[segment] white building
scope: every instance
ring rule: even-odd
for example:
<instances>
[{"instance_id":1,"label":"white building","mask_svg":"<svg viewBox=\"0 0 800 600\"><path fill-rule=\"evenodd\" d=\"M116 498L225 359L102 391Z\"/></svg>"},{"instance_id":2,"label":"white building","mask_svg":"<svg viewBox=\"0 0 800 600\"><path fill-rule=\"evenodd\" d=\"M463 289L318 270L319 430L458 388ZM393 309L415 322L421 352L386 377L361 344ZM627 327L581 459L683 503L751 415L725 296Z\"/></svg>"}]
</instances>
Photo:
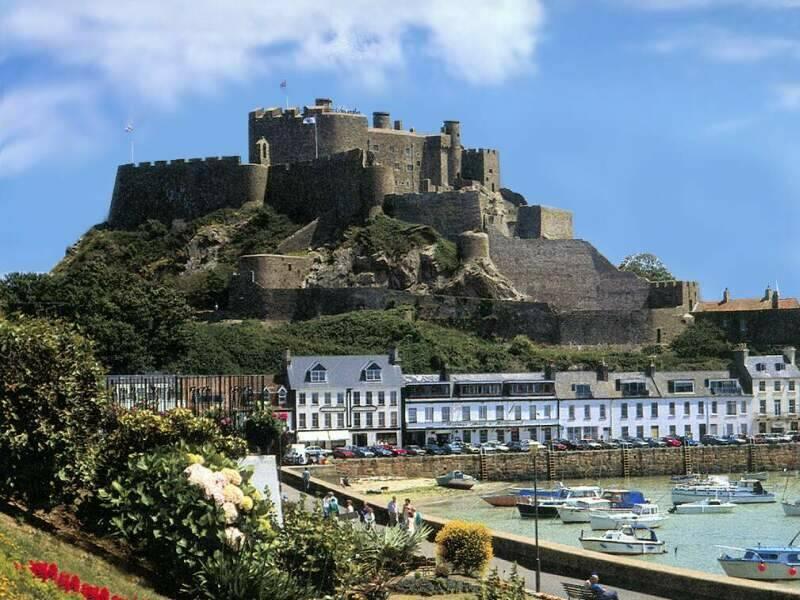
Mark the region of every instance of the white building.
<instances>
[{"instance_id":1,"label":"white building","mask_svg":"<svg viewBox=\"0 0 800 600\"><path fill-rule=\"evenodd\" d=\"M297 442L317 444L329 448L345 445L368 446L379 444L399 445L401 438L401 393L404 382L397 352L387 355L343 356L292 356L287 353L285 361L286 380L295 410Z\"/></svg>"},{"instance_id":2,"label":"white building","mask_svg":"<svg viewBox=\"0 0 800 600\"><path fill-rule=\"evenodd\" d=\"M796 366L795 347L786 347L782 355L750 356L747 348L740 348L735 352L737 365L740 369L745 386L752 391L752 396L755 433L785 433L798 431L798 387L800 387L800 369Z\"/></svg>"},{"instance_id":3,"label":"white building","mask_svg":"<svg viewBox=\"0 0 800 600\"><path fill-rule=\"evenodd\" d=\"M543 441L556 437L558 430L557 404L553 380L540 373L453 374L405 375L404 408L404 443L423 445L431 441L442 443L458 439L466 443L475 443L493 440L512 441L535 439Z\"/></svg>"},{"instance_id":4,"label":"white building","mask_svg":"<svg viewBox=\"0 0 800 600\"><path fill-rule=\"evenodd\" d=\"M747 434L751 432L750 397L744 395L737 379L726 371L659 372L652 366L645 372L609 372L603 366L596 371L564 371L556 374L556 394L559 405L560 436L570 439L649 438L660 438L668 435L689 436L698 440L707 434L714 435Z\"/></svg>"}]
</instances>

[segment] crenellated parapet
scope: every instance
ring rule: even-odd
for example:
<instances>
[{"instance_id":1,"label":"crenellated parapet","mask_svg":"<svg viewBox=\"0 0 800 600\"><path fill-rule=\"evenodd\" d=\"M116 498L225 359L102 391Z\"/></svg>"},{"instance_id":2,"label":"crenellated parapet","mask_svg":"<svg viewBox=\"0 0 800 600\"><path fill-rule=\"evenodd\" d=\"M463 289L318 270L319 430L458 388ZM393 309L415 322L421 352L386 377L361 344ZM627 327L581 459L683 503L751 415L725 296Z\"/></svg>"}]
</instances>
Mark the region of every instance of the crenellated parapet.
<instances>
[{"instance_id":1,"label":"crenellated parapet","mask_svg":"<svg viewBox=\"0 0 800 600\"><path fill-rule=\"evenodd\" d=\"M478 182L492 192L499 191L501 186L500 169L500 160L499 153L496 149L482 148L463 149L461 160L462 174L463 179L468 180L473 180Z\"/></svg>"}]
</instances>

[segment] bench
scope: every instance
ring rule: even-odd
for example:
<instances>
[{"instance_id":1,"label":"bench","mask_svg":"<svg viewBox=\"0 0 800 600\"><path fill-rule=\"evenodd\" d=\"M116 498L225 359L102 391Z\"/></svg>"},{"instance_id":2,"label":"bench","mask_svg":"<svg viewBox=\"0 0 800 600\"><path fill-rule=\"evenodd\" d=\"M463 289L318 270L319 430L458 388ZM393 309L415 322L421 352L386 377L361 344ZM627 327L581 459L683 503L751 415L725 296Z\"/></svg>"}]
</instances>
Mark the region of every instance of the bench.
<instances>
[{"instance_id":1,"label":"bench","mask_svg":"<svg viewBox=\"0 0 800 600\"><path fill-rule=\"evenodd\" d=\"M567 595L568 600L596 600L597 597L594 591L588 588L583 584L577 584L562 582L562 585Z\"/></svg>"}]
</instances>

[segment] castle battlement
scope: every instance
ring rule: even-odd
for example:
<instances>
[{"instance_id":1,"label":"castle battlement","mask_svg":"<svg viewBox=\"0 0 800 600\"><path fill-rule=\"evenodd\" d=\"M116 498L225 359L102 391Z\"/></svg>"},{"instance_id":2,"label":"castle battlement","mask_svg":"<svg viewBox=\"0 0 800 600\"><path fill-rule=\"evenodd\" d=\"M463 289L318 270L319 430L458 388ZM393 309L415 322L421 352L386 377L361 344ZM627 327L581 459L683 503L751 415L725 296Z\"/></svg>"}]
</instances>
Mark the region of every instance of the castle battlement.
<instances>
[{"instance_id":1,"label":"castle battlement","mask_svg":"<svg viewBox=\"0 0 800 600\"><path fill-rule=\"evenodd\" d=\"M170 160L144 161L136 163L127 163L118 166L119 170L147 169L151 169L174 166L201 163L205 164L212 163L224 163L230 165L245 165L249 163L242 163L241 156L216 156L212 157L180 158Z\"/></svg>"},{"instance_id":2,"label":"castle battlement","mask_svg":"<svg viewBox=\"0 0 800 600\"><path fill-rule=\"evenodd\" d=\"M497 155L497 150L488 148L466 148L462 151L466 154L474 155L483 154L488 154Z\"/></svg>"}]
</instances>

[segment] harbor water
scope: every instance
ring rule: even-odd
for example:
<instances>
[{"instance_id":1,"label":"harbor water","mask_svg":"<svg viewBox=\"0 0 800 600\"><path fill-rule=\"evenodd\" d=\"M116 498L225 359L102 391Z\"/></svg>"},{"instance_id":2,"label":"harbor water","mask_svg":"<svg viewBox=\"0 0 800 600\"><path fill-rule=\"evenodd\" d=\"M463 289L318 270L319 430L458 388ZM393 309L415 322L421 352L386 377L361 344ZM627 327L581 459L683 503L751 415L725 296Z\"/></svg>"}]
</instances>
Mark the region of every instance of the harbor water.
<instances>
[{"instance_id":1,"label":"harbor water","mask_svg":"<svg viewBox=\"0 0 800 600\"><path fill-rule=\"evenodd\" d=\"M655 529L659 539L666 541L668 553L635 558L640 560L688 568L718 574L724 574L716 559L722 551L717 546L741 547L760 545L786 545L800 529L800 517L785 517L780 502L786 486L787 499L792 500L800 496L800 480L795 476L787 481L782 473L771 473L763 487L777 495L776 503L737 505L731 514L668 515L667 510L672 506L670 493L674 484L666 477L637 478L628 480L612 479L564 481L565 485L597 485L604 488L620 488L640 490L650 502L658 504L661 512L669 517ZM445 498L428 497L416 503L423 512L444 518L459 519L480 522L493 529L520 535L534 536L534 519L522 519L515 507L493 507L481 499L482 492L479 485L469 493ZM581 530L590 531L589 523L564 524L557 518L539 520L539 535L542 539L580 548L579 537ZM533 487L533 482L517 482L513 487ZM800 587L800 581L780 583ZM539 487L549 488L553 483L544 481ZM739 476L731 474L730 481L736 481Z\"/></svg>"}]
</instances>

